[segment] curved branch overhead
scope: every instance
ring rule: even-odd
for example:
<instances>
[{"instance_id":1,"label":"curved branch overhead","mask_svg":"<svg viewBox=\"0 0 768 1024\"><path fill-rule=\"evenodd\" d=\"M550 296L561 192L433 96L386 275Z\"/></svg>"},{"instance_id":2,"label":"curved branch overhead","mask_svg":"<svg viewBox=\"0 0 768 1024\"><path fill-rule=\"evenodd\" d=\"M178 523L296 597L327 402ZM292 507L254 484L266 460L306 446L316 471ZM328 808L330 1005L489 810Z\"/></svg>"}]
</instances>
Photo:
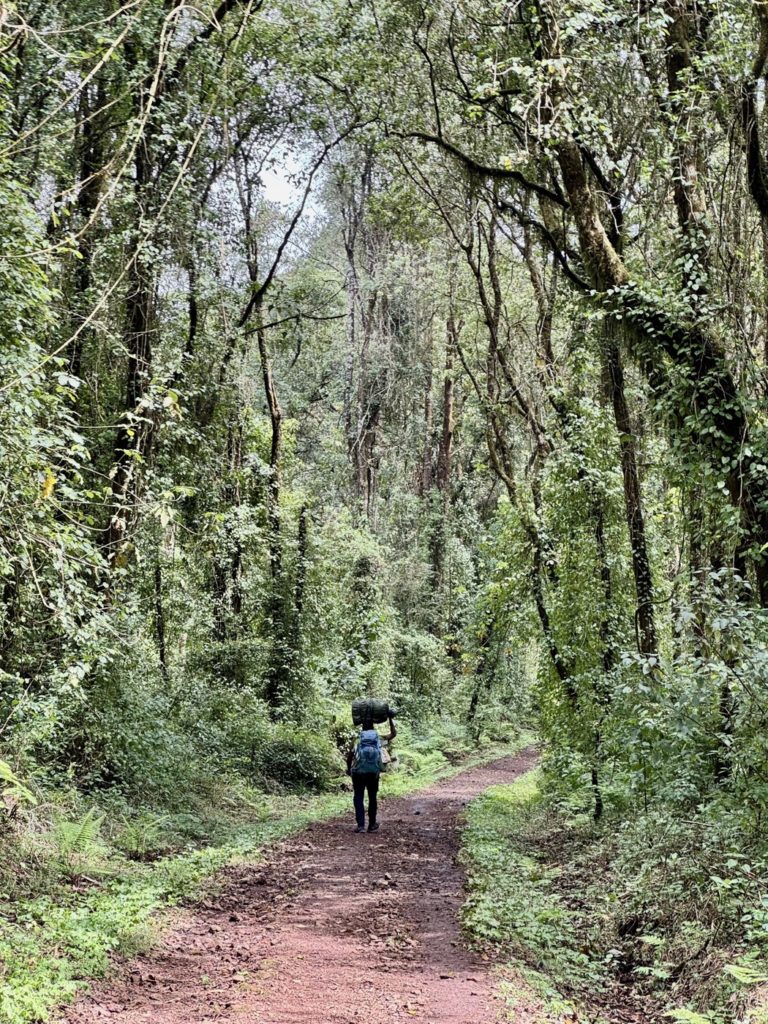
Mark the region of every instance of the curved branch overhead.
<instances>
[{"instance_id":1,"label":"curved branch overhead","mask_svg":"<svg viewBox=\"0 0 768 1024\"><path fill-rule=\"evenodd\" d=\"M448 154L454 157L471 173L482 179L503 180L512 181L529 191L562 207L567 207L567 202L562 195L536 182L529 180L520 172L510 168L495 166L490 166L478 161L457 147L440 136L418 131L409 133L409 137L425 142L432 143Z\"/></svg>"},{"instance_id":2,"label":"curved branch overhead","mask_svg":"<svg viewBox=\"0 0 768 1024\"><path fill-rule=\"evenodd\" d=\"M535 964L584 1019L745 1021L758 1013L765 941L768 678L768 0L181 0L38 0L0 11L0 227L0 1013L14 1024L154 1014L155 1024L184 1024L192 1011L296 1022L414 1014L439 1024L490 1024L501 1008L444 954L459 910L419 815L389 814L378 831L375 789L393 786L367 734L368 771L362 773L351 703L391 718L384 741L402 790L430 781L458 756L484 757L514 736L542 740L539 795L531 778L468 807L465 839L473 872L464 922L485 948ZM440 928L402 938L401 899L386 908L391 939L363 944L372 987L355 970L361 936L306 927L294 936L313 988L277 983L275 1001L243 980L264 968L262 922L245 944L233 942L251 867L239 865L207 982L181 956L160 954L169 1000L108 979L96 1001L55 1008L134 937L132 927L230 855L345 804L344 766L354 775L346 822L327 825L352 895L335 918L317 901L314 845L308 917L325 926L399 888L396 870L370 890L366 867L398 850L435 875ZM428 980L413 1001L388 985L403 948ZM335 987L329 949L348 951L350 986ZM519 978L518 1015L548 1013Z\"/></svg>"}]
</instances>

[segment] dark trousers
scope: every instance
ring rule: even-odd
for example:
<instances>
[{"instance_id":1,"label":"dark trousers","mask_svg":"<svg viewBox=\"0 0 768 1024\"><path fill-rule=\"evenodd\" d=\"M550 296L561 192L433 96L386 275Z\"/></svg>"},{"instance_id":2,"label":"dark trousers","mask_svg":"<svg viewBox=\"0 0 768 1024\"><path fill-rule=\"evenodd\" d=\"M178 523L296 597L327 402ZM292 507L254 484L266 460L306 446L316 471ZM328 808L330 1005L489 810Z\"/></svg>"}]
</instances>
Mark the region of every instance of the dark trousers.
<instances>
[{"instance_id":1,"label":"dark trousers","mask_svg":"<svg viewBox=\"0 0 768 1024\"><path fill-rule=\"evenodd\" d=\"M353 773L352 778L354 793L353 799L357 825L361 828L365 826L365 811L364 798L366 790L368 794L368 806L369 828L376 823L377 813L377 796L379 784L379 774L374 772L365 773Z\"/></svg>"}]
</instances>

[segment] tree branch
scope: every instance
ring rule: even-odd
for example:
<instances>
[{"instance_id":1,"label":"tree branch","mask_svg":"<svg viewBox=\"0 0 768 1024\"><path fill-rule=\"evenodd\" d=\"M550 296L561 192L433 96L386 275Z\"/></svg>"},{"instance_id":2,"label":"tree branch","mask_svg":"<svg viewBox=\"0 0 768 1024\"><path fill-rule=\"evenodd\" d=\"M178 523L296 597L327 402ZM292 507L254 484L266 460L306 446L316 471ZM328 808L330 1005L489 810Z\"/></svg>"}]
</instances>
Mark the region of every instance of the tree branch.
<instances>
[{"instance_id":1,"label":"tree branch","mask_svg":"<svg viewBox=\"0 0 768 1024\"><path fill-rule=\"evenodd\" d=\"M252 292L245 307L238 320L237 326L241 328L246 325L255 307L263 297L271 285L287 246L303 214L316 175L329 153L349 135L358 125L354 124L330 143L325 145L320 155L313 164L305 185L301 201L290 222L277 249L274 259L266 276L260 285Z\"/></svg>"},{"instance_id":2,"label":"tree branch","mask_svg":"<svg viewBox=\"0 0 768 1024\"><path fill-rule=\"evenodd\" d=\"M513 181L520 185L527 190L549 200L559 206L567 208L568 204L564 197L543 185L529 180L521 172L511 169L487 166L477 161L454 145L438 135L422 132L407 132L403 137L416 139L434 144L457 159L472 173L478 176L492 179Z\"/></svg>"}]
</instances>

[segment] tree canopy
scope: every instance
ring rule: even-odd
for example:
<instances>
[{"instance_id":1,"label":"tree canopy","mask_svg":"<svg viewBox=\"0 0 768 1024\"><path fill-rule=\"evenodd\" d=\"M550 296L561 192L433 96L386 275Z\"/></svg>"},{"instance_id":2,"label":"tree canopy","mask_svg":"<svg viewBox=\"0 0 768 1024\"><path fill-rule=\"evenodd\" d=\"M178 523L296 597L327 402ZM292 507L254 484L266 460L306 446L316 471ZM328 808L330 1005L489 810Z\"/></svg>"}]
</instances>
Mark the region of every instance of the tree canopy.
<instances>
[{"instance_id":1,"label":"tree canopy","mask_svg":"<svg viewBox=\"0 0 768 1024\"><path fill-rule=\"evenodd\" d=\"M221 0L220 4L35 0L3 10L0 211L4 243L0 268L0 754L21 778L162 799L204 774L259 777L269 747L312 725L320 768L292 778L288 755L270 769L287 784L323 785L349 700L363 693L389 696L413 723L457 723L477 741L535 722L552 790L578 800L596 820L649 812L720 815L745 843L758 843L765 826L768 545L768 206L764 98L768 57L768 8L742 0L479 0Z\"/></svg>"}]
</instances>

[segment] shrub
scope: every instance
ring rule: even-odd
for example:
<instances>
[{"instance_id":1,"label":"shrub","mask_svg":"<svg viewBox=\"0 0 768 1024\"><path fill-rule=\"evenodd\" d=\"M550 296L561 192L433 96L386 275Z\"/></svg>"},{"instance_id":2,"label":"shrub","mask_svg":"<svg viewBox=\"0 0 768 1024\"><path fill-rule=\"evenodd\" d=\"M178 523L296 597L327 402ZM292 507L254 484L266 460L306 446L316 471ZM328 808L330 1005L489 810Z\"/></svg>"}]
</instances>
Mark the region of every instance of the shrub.
<instances>
[{"instance_id":1,"label":"shrub","mask_svg":"<svg viewBox=\"0 0 768 1024\"><path fill-rule=\"evenodd\" d=\"M255 752L255 765L257 772L267 780L285 787L315 791L328 789L341 772L341 761L337 751L328 739L313 732L285 726L276 728L274 733L263 741Z\"/></svg>"},{"instance_id":2,"label":"shrub","mask_svg":"<svg viewBox=\"0 0 768 1024\"><path fill-rule=\"evenodd\" d=\"M173 834L170 828L171 822L170 816L157 814L149 810L143 810L131 820L125 821L115 839L115 844L129 859L141 861L152 860L168 852L173 846Z\"/></svg>"},{"instance_id":3,"label":"shrub","mask_svg":"<svg viewBox=\"0 0 768 1024\"><path fill-rule=\"evenodd\" d=\"M439 638L422 632L400 630L394 634L395 681L393 687L393 697L398 710L415 720L441 714L443 710L443 699L447 691L450 678L446 662L445 645Z\"/></svg>"}]
</instances>

